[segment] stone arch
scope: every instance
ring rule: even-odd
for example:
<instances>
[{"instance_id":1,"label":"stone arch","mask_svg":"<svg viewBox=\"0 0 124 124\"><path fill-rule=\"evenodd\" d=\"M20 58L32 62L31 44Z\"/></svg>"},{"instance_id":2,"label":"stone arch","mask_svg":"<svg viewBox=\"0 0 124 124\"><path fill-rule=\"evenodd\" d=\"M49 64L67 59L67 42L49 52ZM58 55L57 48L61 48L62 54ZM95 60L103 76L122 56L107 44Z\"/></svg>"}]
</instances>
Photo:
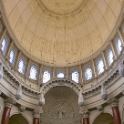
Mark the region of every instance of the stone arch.
<instances>
[{"instance_id":1,"label":"stone arch","mask_svg":"<svg viewBox=\"0 0 124 124\"><path fill-rule=\"evenodd\" d=\"M31 123L27 116L23 113L20 114L19 112L13 112L15 113L11 113L10 118L15 115L20 115L29 123L27 124L31 124Z\"/></svg>"},{"instance_id":2,"label":"stone arch","mask_svg":"<svg viewBox=\"0 0 124 124\"><path fill-rule=\"evenodd\" d=\"M91 124L93 124L93 123L97 117L102 113L100 112L95 115L94 116L92 120L91 119ZM104 113L107 113L111 115L112 117L112 113L108 111L104 111Z\"/></svg>"},{"instance_id":3,"label":"stone arch","mask_svg":"<svg viewBox=\"0 0 124 124\"><path fill-rule=\"evenodd\" d=\"M97 114L97 116L94 117L94 119L93 119L91 124L97 124L97 122L100 123L100 119L103 124L105 120L106 121L108 117L108 119L111 119L109 121L112 121L113 123L115 122L113 122L113 116L111 115L111 113L99 113L99 114ZM102 121L101 119L103 119ZM99 120L99 121L98 121ZM104 120L104 121L103 120Z\"/></svg>"},{"instance_id":4,"label":"stone arch","mask_svg":"<svg viewBox=\"0 0 124 124\"><path fill-rule=\"evenodd\" d=\"M76 92L78 96L80 90L82 93L83 90L81 86L77 83L71 80L67 79L54 79L52 80L51 80L45 84L41 87L40 92L43 92L44 94L44 95L52 88L60 86L64 86L70 88Z\"/></svg>"}]
</instances>

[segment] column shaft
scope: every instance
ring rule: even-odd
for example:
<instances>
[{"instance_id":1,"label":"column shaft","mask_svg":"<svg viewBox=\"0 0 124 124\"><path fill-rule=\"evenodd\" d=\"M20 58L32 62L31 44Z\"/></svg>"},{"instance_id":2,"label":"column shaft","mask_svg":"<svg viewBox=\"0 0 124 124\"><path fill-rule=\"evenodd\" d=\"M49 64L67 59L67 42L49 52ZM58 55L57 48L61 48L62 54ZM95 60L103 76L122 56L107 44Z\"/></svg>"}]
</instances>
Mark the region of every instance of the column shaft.
<instances>
[{"instance_id":1,"label":"column shaft","mask_svg":"<svg viewBox=\"0 0 124 124\"><path fill-rule=\"evenodd\" d=\"M119 111L118 106L114 106L116 107L112 107L113 116L114 122L114 124L121 124L120 114Z\"/></svg>"},{"instance_id":2,"label":"column shaft","mask_svg":"<svg viewBox=\"0 0 124 124\"><path fill-rule=\"evenodd\" d=\"M39 118L34 118L33 120L33 124L41 124L39 122Z\"/></svg>"},{"instance_id":3,"label":"column shaft","mask_svg":"<svg viewBox=\"0 0 124 124\"><path fill-rule=\"evenodd\" d=\"M89 124L89 118L83 118L83 124Z\"/></svg>"},{"instance_id":4,"label":"column shaft","mask_svg":"<svg viewBox=\"0 0 124 124\"><path fill-rule=\"evenodd\" d=\"M9 122L10 113L11 109L10 107L5 107L4 110L2 118L2 124L8 124Z\"/></svg>"}]
</instances>

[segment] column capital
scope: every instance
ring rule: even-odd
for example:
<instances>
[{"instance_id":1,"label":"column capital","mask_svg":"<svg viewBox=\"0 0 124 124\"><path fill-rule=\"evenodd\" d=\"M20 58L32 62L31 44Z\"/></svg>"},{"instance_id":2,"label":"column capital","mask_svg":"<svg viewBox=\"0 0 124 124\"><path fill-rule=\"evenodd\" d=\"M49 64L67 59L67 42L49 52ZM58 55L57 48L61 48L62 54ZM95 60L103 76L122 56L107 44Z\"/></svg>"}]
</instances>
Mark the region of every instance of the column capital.
<instances>
[{"instance_id":1,"label":"column capital","mask_svg":"<svg viewBox=\"0 0 124 124\"><path fill-rule=\"evenodd\" d=\"M110 104L111 104L111 108L112 107L118 106L118 99L116 98L110 98L106 101Z\"/></svg>"},{"instance_id":2,"label":"column capital","mask_svg":"<svg viewBox=\"0 0 124 124\"><path fill-rule=\"evenodd\" d=\"M80 112L79 112L83 117L84 118L89 118L89 114L90 114L89 110L85 107L81 107L80 110Z\"/></svg>"},{"instance_id":3,"label":"column capital","mask_svg":"<svg viewBox=\"0 0 124 124\"><path fill-rule=\"evenodd\" d=\"M40 116L43 112L42 107L39 109L35 109L33 112L34 119L35 118L40 118Z\"/></svg>"},{"instance_id":4,"label":"column capital","mask_svg":"<svg viewBox=\"0 0 124 124\"><path fill-rule=\"evenodd\" d=\"M8 98L6 100L5 98L4 104L5 102L5 107L7 107L11 108L13 104L17 103L13 100L14 99Z\"/></svg>"}]
</instances>

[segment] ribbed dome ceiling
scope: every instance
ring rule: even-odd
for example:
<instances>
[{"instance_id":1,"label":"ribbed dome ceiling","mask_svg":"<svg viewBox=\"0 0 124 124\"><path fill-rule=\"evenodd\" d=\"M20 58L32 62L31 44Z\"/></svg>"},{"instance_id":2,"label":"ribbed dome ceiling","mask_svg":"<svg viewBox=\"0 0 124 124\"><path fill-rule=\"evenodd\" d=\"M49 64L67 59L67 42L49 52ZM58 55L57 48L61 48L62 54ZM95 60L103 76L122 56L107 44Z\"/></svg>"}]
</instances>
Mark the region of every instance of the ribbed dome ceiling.
<instances>
[{"instance_id":1,"label":"ribbed dome ceiling","mask_svg":"<svg viewBox=\"0 0 124 124\"><path fill-rule=\"evenodd\" d=\"M2 0L5 10L6 15L8 19L9 25L14 34L16 38L16 44L27 53L31 56L35 58L35 60L40 60L40 62L44 62L60 66L63 66L75 63L83 60L92 55L99 50L106 41L106 40L112 31L116 23L120 13L122 6L122 0Z\"/></svg>"}]
</instances>

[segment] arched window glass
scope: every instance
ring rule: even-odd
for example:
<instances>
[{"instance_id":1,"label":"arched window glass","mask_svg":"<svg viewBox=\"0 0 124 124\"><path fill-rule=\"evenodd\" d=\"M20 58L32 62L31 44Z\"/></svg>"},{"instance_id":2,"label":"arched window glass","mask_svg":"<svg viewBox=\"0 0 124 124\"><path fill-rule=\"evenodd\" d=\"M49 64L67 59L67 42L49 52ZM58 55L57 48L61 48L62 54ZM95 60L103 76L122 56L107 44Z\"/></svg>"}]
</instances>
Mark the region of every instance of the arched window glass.
<instances>
[{"instance_id":1,"label":"arched window glass","mask_svg":"<svg viewBox=\"0 0 124 124\"><path fill-rule=\"evenodd\" d=\"M72 72L72 80L76 82L77 84L79 81L79 73L77 71L73 71L75 72Z\"/></svg>"},{"instance_id":2,"label":"arched window glass","mask_svg":"<svg viewBox=\"0 0 124 124\"><path fill-rule=\"evenodd\" d=\"M64 78L64 73L63 72L59 72L57 75L57 78Z\"/></svg>"},{"instance_id":3,"label":"arched window glass","mask_svg":"<svg viewBox=\"0 0 124 124\"><path fill-rule=\"evenodd\" d=\"M18 66L18 71L22 74L24 74L25 70L25 61L22 59L20 59Z\"/></svg>"},{"instance_id":4,"label":"arched window glass","mask_svg":"<svg viewBox=\"0 0 124 124\"><path fill-rule=\"evenodd\" d=\"M7 47L7 40L4 38L2 42L2 46L1 49L3 54L5 54Z\"/></svg>"},{"instance_id":5,"label":"arched window glass","mask_svg":"<svg viewBox=\"0 0 124 124\"><path fill-rule=\"evenodd\" d=\"M116 42L116 46L118 54L120 54L122 50L122 43L119 37Z\"/></svg>"},{"instance_id":6,"label":"arched window glass","mask_svg":"<svg viewBox=\"0 0 124 124\"><path fill-rule=\"evenodd\" d=\"M85 78L86 80L90 80L92 77L92 71L91 67L87 67L85 71Z\"/></svg>"},{"instance_id":7,"label":"arched window glass","mask_svg":"<svg viewBox=\"0 0 124 124\"><path fill-rule=\"evenodd\" d=\"M43 83L45 83L49 81L50 79L50 72L46 70L45 72L44 70L43 77Z\"/></svg>"},{"instance_id":8,"label":"arched window glass","mask_svg":"<svg viewBox=\"0 0 124 124\"><path fill-rule=\"evenodd\" d=\"M97 64L97 65L98 74L102 74L100 73L104 72L104 64L102 59L100 59Z\"/></svg>"},{"instance_id":9,"label":"arched window glass","mask_svg":"<svg viewBox=\"0 0 124 124\"><path fill-rule=\"evenodd\" d=\"M13 50L11 50L10 55L10 59L9 60L11 64L14 64L15 58L15 51Z\"/></svg>"},{"instance_id":10,"label":"arched window glass","mask_svg":"<svg viewBox=\"0 0 124 124\"><path fill-rule=\"evenodd\" d=\"M30 79L37 80L37 76L38 72L36 67L35 66L31 66L30 71L29 79L30 77Z\"/></svg>"},{"instance_id":11,"label":"arched window glass","mask_svg":"<svg viewBox=\"0 0 124 124\"><path fill-rule=\"evenodd\" d=\"M109 66L113 63L114 59L113 60L113 56L114 58L112 50L108 50L108 57L107 55L108 59L108 62Z\"/></svg>"}]
</instances>

